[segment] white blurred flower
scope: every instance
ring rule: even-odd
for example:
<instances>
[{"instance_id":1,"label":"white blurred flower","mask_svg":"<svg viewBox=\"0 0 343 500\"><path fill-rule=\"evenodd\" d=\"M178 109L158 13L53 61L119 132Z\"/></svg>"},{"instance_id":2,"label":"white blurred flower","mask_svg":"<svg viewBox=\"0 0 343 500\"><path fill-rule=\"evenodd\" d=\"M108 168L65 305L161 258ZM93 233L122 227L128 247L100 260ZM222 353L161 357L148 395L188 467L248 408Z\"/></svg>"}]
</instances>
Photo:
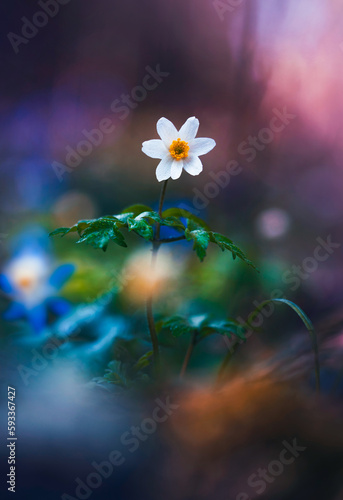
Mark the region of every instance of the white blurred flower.
<instances>
[{"instance_id":1,"label":"white blurred flower","mask_svg":"<svg viewBox=\"0 0 343 500\"><path fill-rule=\"evenodd\" d=\"M184 264L181 258L176 260L168 250L161 248L157 259L152 267L151 251L144 250L140 250L134 253L128 260L124 270L124 274L127 279L124 288L124 294L132 301L138 304L146 302L146 296L153 295L157 298L172 291L182 271Z\"/></svg>"},{"instance_id":2,"label":"white blurred flower","mask_svg":"<svg viewBox=\"0 0 343 500\"><path fill-rule=\"evenodd\" d=\"M286 211L278 208L272 208L264 210L260 213L256 221L256 226L259 233L264 237L268 239L274 239L279 238L285 235L288 231L290 227L291 223L290 217Z\"/></svg>"},{"instance_id":3,"label":"white blurred flower","mask_svg":"<svg viewBox=\"0 0 343 500\"><path fill-rule=\"evenodd\" d=\"M214 148L216 144L214 140L209 138L196 138L199 126L199 120L194 117L189 117L178 132L172 122L163 117L158 120L157 125L157 131L161 139L155 139L143 142L142 150L148 157L161 159L156 171L156 177L159 182L172 178L174 181L180 177L183 169L190 174L194 176L199 174L204 168L198 156L206 154Z\"/></svg>"},{"instance_id":4,"label":"white blurred flower","mask_svg":"<svg viewBox=\"0 0 343 500\"><path fill-rule=\"evenodd\" d=\"M63 298L58 296L58 292L70 278L74 271L74 264L63 264L54 269L53 264L47 253L36 251L22 251L22 253L12 258L4 268L4 272L0 274L0 288L8 297L11 301L9 309L3 313L3 317L7 320L14 320L22 318L27 318L35 332L39 333L47 325L48 310L52 311L59 316L65 314L70 308L70 303Z\"/></svg>"}]
</instances>

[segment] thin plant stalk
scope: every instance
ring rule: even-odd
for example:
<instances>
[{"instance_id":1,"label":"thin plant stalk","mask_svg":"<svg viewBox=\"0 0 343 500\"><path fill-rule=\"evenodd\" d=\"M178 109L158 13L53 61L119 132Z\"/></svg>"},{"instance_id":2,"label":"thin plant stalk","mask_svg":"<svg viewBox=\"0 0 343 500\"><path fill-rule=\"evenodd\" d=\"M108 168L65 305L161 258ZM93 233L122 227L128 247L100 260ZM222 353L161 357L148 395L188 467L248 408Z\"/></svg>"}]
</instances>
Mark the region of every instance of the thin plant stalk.
<instances>
[{"instance_id":1,"label":"thin plant stalk","mask_svg":"<svg viewBox=\"0 0 343 500\"><path fill-rule=\"evenodd\" d=\"M319 395L321 389L320 378L320 369L319 352L316 332L311 321L301 308L289 300L281 298L277 298L273 299L269 299L261 303L249 316L251 322L255 315L259 313L268 303L279 303L286 304L296 312L303 322L306 327L311 339L312 347L314 355L315 383L316 387L316 391ZM227 353L220 367L217 377L216 386L220 383L223 378L226 368L235 352L240 344L240 342L238 342L232 346ZM249 322L245 323L249 326Z\"/></svg>"},{"instance_id":2,"label":"thin plant stalk","mask_svg":"<svg viewBox=\"0 0 343 500\"><path fill-rule=\"evenodd\" d=\"M158 371L159 359L159 347L155 323L153 313L153 290L147 298L146 304L147 318L149 330L153 348L153 355L154 359L155 367ZM152 251L151 272L154 273L156 265L157 256L160 245L160 223L157 223L156 228L156 234L154 240L153 239ZM163 184L160 197L158 213L161 218L162 215L163 205L168 181L167 179Z\"/></svg>"},{"instance_id":3,"label":"thin plant stalk","mask_svg":"<svg viewBox=\"0 0 343 500\"><path fill-rule=\"evenodd\" d=\"M181 380L184 376L186 371L191 357L195 346L197 341L197 332L195 329L192 334L191 340L187 351L184 360L179 377Z\"/></svg>"}]
</instances>

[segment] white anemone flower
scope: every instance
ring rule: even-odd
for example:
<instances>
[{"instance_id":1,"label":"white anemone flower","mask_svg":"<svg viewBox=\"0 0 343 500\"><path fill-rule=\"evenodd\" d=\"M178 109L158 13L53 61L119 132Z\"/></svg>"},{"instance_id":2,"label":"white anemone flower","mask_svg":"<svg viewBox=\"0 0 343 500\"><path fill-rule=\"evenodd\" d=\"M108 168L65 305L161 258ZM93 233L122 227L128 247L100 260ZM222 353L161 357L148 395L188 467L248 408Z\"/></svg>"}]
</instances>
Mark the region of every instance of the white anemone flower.
<instances>
[{"instance_id":1,"label":"white anemone flower","mask_svg":"<svg viewBox=\"0 0 343 500\"><path fill-rule=\"evenodd\" d=\"M179 131L175 127L172 122L162 116L157 123L157 131L162 140L156 139L143 142L142 151L148 156L152 158L157 158L161 160L156 169L156 177L159 182L164 181L170 178L174 180L178 179L181 175L183 169L190 174L194 176L200 174L203 169L199 156L206 154L214 148L216 144L214 140L209 138L196 138L199 126L199 120L194 117L188 118Z\"/></svg>"}]
</instances>

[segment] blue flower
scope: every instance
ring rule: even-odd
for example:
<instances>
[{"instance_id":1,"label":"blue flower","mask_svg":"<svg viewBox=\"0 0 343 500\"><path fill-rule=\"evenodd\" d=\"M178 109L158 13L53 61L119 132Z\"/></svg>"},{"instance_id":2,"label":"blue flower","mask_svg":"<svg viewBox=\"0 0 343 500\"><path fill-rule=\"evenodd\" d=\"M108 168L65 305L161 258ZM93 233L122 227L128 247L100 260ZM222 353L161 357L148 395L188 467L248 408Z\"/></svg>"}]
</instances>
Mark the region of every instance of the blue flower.
<instances>
[{"instance_id":1,"label":"blue flower","mask_svg":"<svg viewBox=\"0 0 343 500\"><path fill-rule=\"evenodd\" d=\"M58 296L58 292L69 279L75 270L75 266L71 264L64 264L54 269L50 257L46 252L30 247L16 255L9 261L5 267L3 274L0 274L0 287L8 296L12 302L9 308L4 314L5 320L14 320L22 318L26 318L36 333L41 332L47 324L48 310L59 316L64 314L69 311L70 306L69 302Z\"/></svg>"}]
</instances>

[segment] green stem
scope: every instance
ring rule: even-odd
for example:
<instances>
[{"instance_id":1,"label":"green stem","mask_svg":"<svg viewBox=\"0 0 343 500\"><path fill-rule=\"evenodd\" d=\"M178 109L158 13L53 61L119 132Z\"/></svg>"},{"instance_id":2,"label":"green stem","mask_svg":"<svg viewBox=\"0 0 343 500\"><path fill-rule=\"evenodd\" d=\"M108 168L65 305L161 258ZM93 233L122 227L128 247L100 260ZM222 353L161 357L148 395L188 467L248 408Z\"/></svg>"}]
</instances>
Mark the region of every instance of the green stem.
<instances>
[{"instance_id":1,"label":"green stem","mask_svg":"<svg viewBox=\"0 0 343 500\"><path fill-rule=\"evenodd\" d=\"M196 344L197 336L197 332L195 329L192 335L191 340L187 351L184 360L179 377L181 379L183 378L187 369L194 348Z\"/></svg>"},{"instance_id":2,"label":"green stem","mask_svg":"<svg viewBox=\"0 0 343 500\"><path fill-rule=\"evenodd\" d=\"M153 355L154 359L155 367L157 367L159 363L159 348L157 335L153 314L153 298L152 294L150 294L147 299L146 305L147 315L148 324L152 343L153 349Z\"/></svg>"},{"instance_id":3,"label":"green stem","mask_svg":"<svg viewBox=\"0 0 343 500\"><path fill-rule=\"evenodd\" d=\"M149 329L153 348L153 354L156 371L158 372L159 366L159 347L155 323L153 313L153 292L151 292L147 298L146 304L146 308L148 324ZM157 223L156 228L156 235L152 247L152 253L151 272L153 273L155 269L156 261L158 252L160 245L160 225L161 224ZM160 197L158 214L161 218L162 214L163 204L165 196L168 180L166 180L163 184Z\"/></svg>"},{"instance_id":4,"label":"green stem","mask_svg":"<svg viewBox=\"0 0 343 500\"><path fill-rule=\"evenodd\" d=\"M163 185L162 188L160 196L159 206L158 213L159 216L162 217L163 204L164 202L166 190L168 182L168 180L166 180ZM156 228L156 234L155 241L159 242L160 238L160 223L157 223Z\"/></svg>"},{"instance_id":5,"label":"green stem","mask_svg":"<svg viewBox=\"0 0 343 500\"><path fill-rule=\"evenodd\" d=\"M174 242L184 240L187 238L183 235L180 236L167 238L165 239L160 239L159 242L160 244Z\"/></svg>"}]
</instances>

